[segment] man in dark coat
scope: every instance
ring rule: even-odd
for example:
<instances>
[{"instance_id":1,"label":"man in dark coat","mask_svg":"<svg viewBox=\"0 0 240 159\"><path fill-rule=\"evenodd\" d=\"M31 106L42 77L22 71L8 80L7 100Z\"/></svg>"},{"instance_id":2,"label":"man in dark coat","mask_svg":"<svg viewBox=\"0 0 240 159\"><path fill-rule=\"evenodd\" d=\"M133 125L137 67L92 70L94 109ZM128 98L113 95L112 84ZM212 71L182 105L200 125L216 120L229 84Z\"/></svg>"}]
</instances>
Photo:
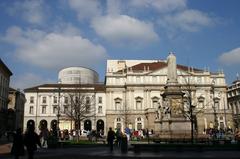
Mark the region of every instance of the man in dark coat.
<instances>
[{"instance_id":1,"label":"man in dark coat","mask_svg":"<svg viewBox=\"0 0 240 159\"><path fill-rule=\"evenodd\" d=\"M35 150L36 152L37 148L37 144L40 148L41 146L40 139L37 133L34 131L35 129L34 125L29 125L24 137L24 144L26 145L28 153L28 159L33 159L34 153Z\"/></svg>"},{"instance_id":2,"label":"man in dark coat","mask_svg":"<svg viewBox=\"0 0 240 159\"><path fill-rule=\"evenodd\" d=\"M110 151L113 151L113 144L115 137L115 133L110 126L108 133L107 138L108 143L110 147Z\"/></svg>"},{"instance_id":3,"label":"man in dark coat","mask_svg":"<svg viewBox=\"0 0 240 159\"><path fill-rule=\"evenodd\" d=\"M11 152L15 157L15 159L17 159L20 157L18 156L23 156L24 154L24 144L23 140L22 129L20 128L16 130L16 132L13 137L13 145L11 151Z\"/></svg>"}]
</instances>

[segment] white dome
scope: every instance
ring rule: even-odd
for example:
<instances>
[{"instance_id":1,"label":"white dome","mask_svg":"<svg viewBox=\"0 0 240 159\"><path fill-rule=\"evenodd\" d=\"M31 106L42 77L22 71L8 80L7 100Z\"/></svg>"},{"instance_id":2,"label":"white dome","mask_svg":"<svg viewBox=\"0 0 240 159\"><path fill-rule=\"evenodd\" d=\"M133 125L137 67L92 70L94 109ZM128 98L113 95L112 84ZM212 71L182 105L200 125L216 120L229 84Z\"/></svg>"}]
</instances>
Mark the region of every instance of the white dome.
<instances>
[{"instance_id":1,"label":"white dome","mask_svg":"<svg viewBox=\"0 0 240 159\"><path fill-rule=\"evenodd\" d=\"M98 83L98 75L96 71L87 68L81 67L67 67L69 68L65 68L59 71L58 77L59 81L63 84L91 84Z\"/></svg>"}]
</instances>

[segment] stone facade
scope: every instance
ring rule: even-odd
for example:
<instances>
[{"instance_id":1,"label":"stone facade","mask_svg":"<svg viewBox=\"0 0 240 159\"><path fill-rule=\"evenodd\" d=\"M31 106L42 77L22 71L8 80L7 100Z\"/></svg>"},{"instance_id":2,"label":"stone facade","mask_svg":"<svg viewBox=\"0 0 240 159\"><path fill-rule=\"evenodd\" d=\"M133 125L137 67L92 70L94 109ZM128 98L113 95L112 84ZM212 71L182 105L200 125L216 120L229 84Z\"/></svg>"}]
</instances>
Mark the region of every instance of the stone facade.
<instances>
[{"instance_id":1,"label":"stone facade","mask_svg":"<svg viewBox=\"0 0 240 159\"><path fill-rule=\"evenodd\" d=\"M239 78L231 84L228 88L227 93L228 91L228 106L231 110L232 109L233 118L235 127L238 128L240 128L240 82Z\"/></svg>"},{"instance_id":2,"label":"stone facade","mask_svg":"<svg viewBox=\"0 0 240 159\"><path fill-rule=\"evenodd\" d=\"M24 129L23 128L24 111L24 107L25 101L26 101L25 96L20 90L16 90L12 88L9 89L9 93L8 100L9 98L8 109L8 124L7 129L10 131L14 131L18 128Z\"/></svg>"},{"instance_id":3,"label":"stone facade","mask_svg":"<svg viewBox=\"0 0 240 159\"><path fill-rule=\"evenodd\" d=\"M116 128L117 127L123 129L128 126L135 130L140 129L148 129L157 132L163 131L161 127L170 127L168 125L158 118L159 114L159 108L164 106L164 99L162 95L165 93L168 79L168 67L166 59L162 61L158 60L107 60L106 87L106 112L107 126ZM222 128L232 127L231 109L227 107L226 85L224 73L222 72L213 73L207 70L203 70L180 65L176 65L177 79L179 90L184 94L181 101L178 97L178 102L174 102L184 107L182 122L186 122L186 129L189 129L189 121L188 117L189 107L191 105L193 109L193 117L196 118L194 128L199 134L205 133L205 130L214 126L219 129ZM174 127L172 124L172 129L178 129L179 125L177 120Z\"/></svg>"},{"instance_id":4,"label":"stone facade","mask_svg":"<svg viewBox=\"0 0 240 159\"><path fill-rule=\"evenodd\" d=\"M26 129L28 121L34 121L36 128L39 128L44 123L46 127L50 130L58 121L58 114L59 116L59 128L62 130L66 129L71 130L76 130L76 124L74 119L67 115L71 110L74 105L72 100L76 100L76 97L80 99L77 100L86 100L89 96L89 106L90 112L80 114L88 117L81 121L81 130L86 129L96 130L97 129L106 129L105 106L106 106L105 101L105 86L102 84L45 84L23 90L25 91L26 100L24 114L24 129ZM81 105L84 109L88 106L85 105ZM35 129L38 131L39 133L39 129ZM93 113L94 115L89 114ZM88 123L88 125L85 124Z\"/></svg>"},{"instance_id":5,"label":"stone facade","mask_svg":"<svg viewBox=\"0 0 240 159\"><path fill-rule=\"evenodd\" d=\"M46 120L50 129L51 122L57 120L57 113L53 111L55 106L59 106L58 101L54 102L55 96L60 97L60 102L61 109L64 109L64 99L67 95L67 93L78 88L80 92L90 95L94 94L95 100L94 108L97 116L83 120L81 124L81 129L87 129L85 122L91 122L91 129L98 129L98 123L104 123L103 129L106 134L109 126L114 129L119 128L123 131L126 126L133 130L146 129L151 130L156 133L168 133L176 132L189 133L190 129L190 116L189 111L190 105L194 121L194 131L200 134L206 133L206 129L215 127L219 129L233 127L232 118L232 111L227 105L227 86L225 80L225 76L223 72L218 72L214 73L204 69L203 70L177 64L175 59L170 60L171 66L169 66L167 60L107 60L107 65L105 79L105 84L73 85L65 84L47 84L31 88L25 90L27 101L25 105L25 113L24 126L30 120L34 120L37 127L41 120ZM61 129L74 129L74 127L64 114L63 112L60 116L59 125ZM43 97L48 101L42 103ZM101 103L97 102L101 96ZM176 67L169 73L172 67ZM101 106L101 113L98 111ZM168 99L170 103L166 104ZM30 101L33 97L33 102Z\"/></svg>"},{"instance_id":6,"label":"stone facade","mask_svg":"<svg viewBox=\"0 0 240 159\"><path fill-rule=\"evenodd\" d=\"M3 62L0 57L0 126L0 133L4 133L6 131L7 115L8 96L9 86L10 81L10 77L12 74L12 73L9 69Z\"/></svg>"}]
</instances>

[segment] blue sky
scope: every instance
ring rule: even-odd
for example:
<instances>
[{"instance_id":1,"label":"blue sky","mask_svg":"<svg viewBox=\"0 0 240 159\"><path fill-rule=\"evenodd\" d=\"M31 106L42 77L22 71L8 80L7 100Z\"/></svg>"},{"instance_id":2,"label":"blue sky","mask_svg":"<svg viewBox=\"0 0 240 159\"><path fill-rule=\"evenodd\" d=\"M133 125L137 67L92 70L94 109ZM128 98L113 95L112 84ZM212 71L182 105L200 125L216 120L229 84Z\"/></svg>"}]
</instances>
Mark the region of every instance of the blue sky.
<instances>
[{"instance_id":1,"label":"blue sky","mask_svg":"<svg viewBox=\"0 0 240 159\"><path fill-rule=\"evenodd\" d=\"M62 67L77 66L83 66L95 69L99 74L102 82L104 79L107 59L165 59L170 52L174 52L177 57L177 63L187 65L201 69L208 68L214 72L223 69L226 76L227 84L236 79L236 74L240 72L240 18L239 14L240 0L210 0L206 1L198 0L87 0L56 0L52 1L46 0L0 0L0 53L1 57L13 73L11 80L11 87L24 89L38 84L49 83L56 83L58 72Z\"/></svg>"}]
</instances>

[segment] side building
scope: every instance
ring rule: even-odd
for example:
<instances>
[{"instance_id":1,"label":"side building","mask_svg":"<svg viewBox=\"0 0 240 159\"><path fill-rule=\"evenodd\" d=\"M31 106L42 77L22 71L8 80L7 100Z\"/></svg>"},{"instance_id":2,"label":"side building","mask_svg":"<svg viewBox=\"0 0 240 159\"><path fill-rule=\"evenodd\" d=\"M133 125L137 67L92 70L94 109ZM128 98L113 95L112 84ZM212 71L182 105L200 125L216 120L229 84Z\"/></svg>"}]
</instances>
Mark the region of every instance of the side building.
<instances>
[{"instance_id":1,"label":"side building","mask_svg":"<svg viewBox=\"0 0 240 159\"><path fill-rule=\"evenodd\" d=\"M105 85L97 83L89 83L90 80L84 79L80 84L79 78L82 74L81 70L84 70L86 73L86 69L79 68L78 76L76 76L76 67L74 67L74 70L68 69L68 73L71 78L64 76L64 78L68 80L62 80L60 77L59 81L63 81L63 83L53 84L45 84L30 88L24 90L26 98L24 117L24 128L26 128L29 122L34 122L38 132L39 130L46 128L51 129L59 124L60 130L79 130L79 126L81 130L94 130L106 132L106 123L105 108L106 104L105 93ZM96 77L95 70L92 75L89 72L93 71L89 69L88 70L89 77ZM70 70L76 77L71 79L72 75L71 76ZM69 79L71 84L67 83ZM82 82L86 81L87 83ZM64 71L60 71L61 73Z\"/></svg>"},{"instance_id":2,"label":"side building","mask_svg":"<svg viewBox=\"0 0 240 159\"><path fill-rule=\"evenodd\" d=\"M10 131L14 131L18 128L21 128L23 130L24 109L24 105L26 101L24 93L23 94L20 90L12 89L14 88L9 88L9 93L8 100L9 98L8 107L8 113L7 130Z\"/></svg>"},{"instance_id":3,"label":"side building","mask_svg":"<svg viewBox=\"0 0 240 159\"><path fill-rule=\"evenodd\" d=\"M228 108L229 106L232 110L234 124L235 128L240 128L240 80L238 79L232 83L228 88Z\"/></svg>"},{"instance_id":4,"label":"side building","mask_svg":"<svg viewBox=\"0 0 240 159\"><path fill-rule=\"evenodd\" d=\"M8 100L9 86L10 80L10 76L12 76L12 72L10 70L4 63L0 57L0 126L0 134L4 133L6 130L7 124L7 118Z\"/></svg>"},{"instance_id":5,"label":"side building","mask_svg":"<svg viewBox=\"0 0 240 159\"><path fill-rule=\"evenodd\" d=\"M128 127L133 130L146 129L159 133L162 129L162 124L163 118L158 117L164 113L158 109L166 107L163 95L166 89L168 77L168 68L166 60L107 60L106 85L106 106L107 127L120 128L123 132L125 127ZM177 77L177 81L180 88L184 95L183 100L184 110L186 119L187 121L190 104L193 109L194 129L198 134L206 134L207 129L214 128L223 129L232 128L232 116L230 108L227 105L227 86L225 81L225 77L223 72L214 73L206 70L203 70L181 65L176 65Z\"/></svg>"}]
</instances>

